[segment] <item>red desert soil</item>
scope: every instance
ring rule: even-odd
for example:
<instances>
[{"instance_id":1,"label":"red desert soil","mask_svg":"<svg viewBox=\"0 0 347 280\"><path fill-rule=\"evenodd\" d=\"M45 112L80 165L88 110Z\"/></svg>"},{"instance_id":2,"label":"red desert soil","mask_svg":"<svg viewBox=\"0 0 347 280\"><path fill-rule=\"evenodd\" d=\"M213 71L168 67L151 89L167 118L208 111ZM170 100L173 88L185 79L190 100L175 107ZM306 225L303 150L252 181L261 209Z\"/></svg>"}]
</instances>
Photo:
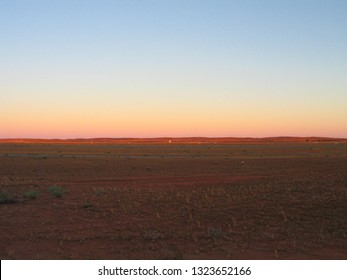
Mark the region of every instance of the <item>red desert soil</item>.
<instances>
[{"instance_id":1,"label":"red desert soil","mask_svg":"<svg viewBox=\"0 0 347 280\"><path fill-rule=\"evenodd\" d=\"M208 143L198 139L200 144L180 143L165 138L162 142L116 142L109 141L92 143L82 141L70 142L14 141L0 143L0 255L1 259L347 259L347 143L342 141L321 139L297 141L258 141L228 143L224 141ZM51 186L61 187L64 191L52 190Z\"/></svg>"}]
</instances>

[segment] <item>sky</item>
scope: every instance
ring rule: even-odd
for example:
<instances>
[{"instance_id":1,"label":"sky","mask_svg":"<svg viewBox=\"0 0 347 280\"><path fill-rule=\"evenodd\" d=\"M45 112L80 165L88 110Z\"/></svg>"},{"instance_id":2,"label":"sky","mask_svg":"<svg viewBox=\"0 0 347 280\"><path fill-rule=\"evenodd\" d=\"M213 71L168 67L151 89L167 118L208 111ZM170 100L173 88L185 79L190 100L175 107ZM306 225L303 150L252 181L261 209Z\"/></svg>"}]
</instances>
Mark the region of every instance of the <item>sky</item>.
<instances>
[{"instance_id":1,"label":"sky","mask_svg":"<svg viewBox=\"0 0 347 280\"><path fill-rule=\"evenodd\" d=\"M347 137L347 1L323 0L140 0L0 0L0 138L75 138L114 137L188 137L192 136L221 137L310 136Z\"/></svg>"}]
</instances>

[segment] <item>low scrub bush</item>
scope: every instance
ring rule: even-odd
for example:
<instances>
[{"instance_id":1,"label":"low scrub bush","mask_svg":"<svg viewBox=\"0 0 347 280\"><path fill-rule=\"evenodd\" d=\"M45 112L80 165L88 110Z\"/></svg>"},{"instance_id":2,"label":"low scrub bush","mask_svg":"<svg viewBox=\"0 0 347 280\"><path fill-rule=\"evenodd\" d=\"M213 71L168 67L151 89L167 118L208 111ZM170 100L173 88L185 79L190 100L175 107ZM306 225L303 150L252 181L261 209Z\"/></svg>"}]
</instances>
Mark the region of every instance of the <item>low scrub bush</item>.
<instances>
[{"instance_id":1,"label":"low scrub bush","mask_svg":"<svg viewBox=\"0 0 347 280\"><path fill-rule=\"evenodd\" d=\"M0 204L4 204L15 203L15 201L13 197L10 193L5 190L0 190Z\"/></svg>"},{"instance_id":2,"label":"low scrub bush","mask_svg":"<svg viewBox=\"0 0 347 280\"><path fill-rule=\"evenodd\" d=\"M215 239L220 239L225 237L225 234L222 228L209 227L207 230L207 233L210 238Z\"/></svg>"},{"instance_id":3,"label":"low scrub bush","mask_svg":"<svg viewBox=\"0 0 347 280\"><path fill-rule=\"evenodd\" d=\"M55 186L50 186L49 189L48 189L51 194L56 197L62 197L62 196L64 193L64 188L60 187L61 186L57 186L53 185Z\"/></svg>"},{"instance_id":4,"label":"low scrub bush","mask_svg":"<svg viewBox=\"0 0 347 280\"><path fill-rule=\"evenodd\" d=\"M38 195L39 194L37 190L31 190L29 191L24 194L24 197L31 199L36 199Z\"/></svg>"}]
</instances>

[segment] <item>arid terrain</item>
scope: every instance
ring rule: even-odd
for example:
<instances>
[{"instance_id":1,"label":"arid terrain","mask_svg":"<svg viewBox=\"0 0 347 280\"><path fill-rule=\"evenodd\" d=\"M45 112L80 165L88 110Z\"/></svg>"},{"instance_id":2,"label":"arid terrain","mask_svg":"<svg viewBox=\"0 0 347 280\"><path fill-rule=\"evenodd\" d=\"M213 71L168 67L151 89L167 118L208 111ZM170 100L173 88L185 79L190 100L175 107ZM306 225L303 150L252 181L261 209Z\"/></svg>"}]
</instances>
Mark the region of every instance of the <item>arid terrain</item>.
<instances>
[{"instance_id":1,"label":"arid terrain","mask_svg":"<svg viewBox=\"0 0 347 280\"><path fill-rule=\"evenodd\" d=\"M181 139L162 138L158 139L84 140L1 140L0 146L0 259L347 259L347 141L338 139L312 138L217 139L200 138Z\"/></svg>"}]
</instances>

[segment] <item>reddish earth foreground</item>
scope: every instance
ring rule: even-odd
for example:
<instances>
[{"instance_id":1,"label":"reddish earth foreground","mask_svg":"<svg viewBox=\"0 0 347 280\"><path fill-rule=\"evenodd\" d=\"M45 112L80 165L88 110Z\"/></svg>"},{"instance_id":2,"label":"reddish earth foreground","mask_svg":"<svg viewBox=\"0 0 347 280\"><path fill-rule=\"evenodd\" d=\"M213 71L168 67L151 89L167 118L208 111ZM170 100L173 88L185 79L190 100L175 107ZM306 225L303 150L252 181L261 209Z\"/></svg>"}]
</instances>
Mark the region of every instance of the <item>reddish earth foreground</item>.
<instances>
[{"instance_id":1,"label":"reddish earth foreground","mask_svg":"<svg viewBox=\"0 0 347 280\"><path fill-rule=\"evenodd\" d=\"M92 144L79 145L50 143L42 144L0 143L0 259L347 259L347 143L304 143L273 143L180 145ZM52 185L64 188L61 196L49 189Z\"/></svg>"}]
</instances>

